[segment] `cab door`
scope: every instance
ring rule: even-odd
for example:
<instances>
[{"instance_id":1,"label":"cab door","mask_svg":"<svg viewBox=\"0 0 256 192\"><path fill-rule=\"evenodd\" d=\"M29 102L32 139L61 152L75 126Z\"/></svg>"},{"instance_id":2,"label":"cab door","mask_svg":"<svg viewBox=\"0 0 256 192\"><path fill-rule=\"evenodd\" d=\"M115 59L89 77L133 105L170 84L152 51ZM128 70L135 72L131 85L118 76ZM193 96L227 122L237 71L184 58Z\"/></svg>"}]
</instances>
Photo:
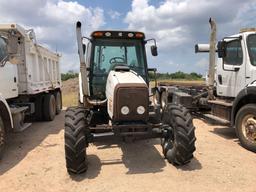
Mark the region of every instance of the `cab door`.
<instances>
[{"instance_id":1,"label":"cab door","mask_svg":"<svg viewBox=\"0 0 256 192\"><path fill-rule=\"evenodd\" d=\"M226 41L226 54L220 61L217 66L216 82L217 84L217 92L218 96L232 97L236 97L239 92L245 87L246 83L245 77L246 73L246 50L244 41L240 38L239 37L235 37Z\"/></svg>"},{"instance_id":2,"label":"cab door","mask_svg":"<svg viewBox=\"0 0 256 192\"><path fill-rule=\"evenodd\" d=\"M248 50L248 61L246 67L246 84L251 84L249 83L255 82L256 78L256 33L251 33L253 34L249 34L246 39L247 47L246 47Z\"/></svg>"}]
</instances>

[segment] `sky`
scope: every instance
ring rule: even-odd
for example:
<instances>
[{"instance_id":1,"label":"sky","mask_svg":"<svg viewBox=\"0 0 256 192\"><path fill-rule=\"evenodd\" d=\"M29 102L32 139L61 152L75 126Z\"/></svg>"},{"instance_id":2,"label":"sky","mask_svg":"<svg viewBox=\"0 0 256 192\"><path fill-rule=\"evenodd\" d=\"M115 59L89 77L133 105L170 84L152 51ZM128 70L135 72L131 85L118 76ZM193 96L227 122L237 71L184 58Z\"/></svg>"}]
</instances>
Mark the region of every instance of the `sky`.
<instances>
[{"instance_id":1,"label":"sky","mask_svg":"<svg viewBox=\"0 0 256 192\"><path fill-rule=\"evenodd\" d=\"M214 18L217 23L217 40L221 40L224 37L238 33L241 28L248 27L256 27L256 0L159 0L76 0L6 0L0 0L0 23L17 23L28 29L33 28L36 34L37 42L52 50L61 53L61 68L62 72L66 72L70 70L79 71L79 64L75 33L75 23L79 20L82 22L84 35L89 35L92 31L100 29L135 30L145 32L147 38L156 38L158 47L158 57L152 57L148 49L147 53L149 66L157 68L159 72L174 72L178 71L191 72L195 72L205 74L208 67L208 54L204 53L194 54L194 45L197 43L209 43L210 28L208 21L210 17Z\"/></svg>"}]
</instances>

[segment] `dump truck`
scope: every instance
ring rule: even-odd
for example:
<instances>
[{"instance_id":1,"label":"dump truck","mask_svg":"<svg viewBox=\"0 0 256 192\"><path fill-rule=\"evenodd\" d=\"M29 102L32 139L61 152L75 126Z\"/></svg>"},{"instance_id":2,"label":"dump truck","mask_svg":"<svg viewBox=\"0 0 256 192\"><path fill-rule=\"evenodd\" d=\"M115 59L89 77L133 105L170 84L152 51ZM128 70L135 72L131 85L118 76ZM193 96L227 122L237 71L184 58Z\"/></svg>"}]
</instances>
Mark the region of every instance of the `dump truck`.
<instances>
[{"instance_id":1,"label":"dump truck","mask_svg":"<svg viewBox=\"0 0 256 192\"><path fill-rule=\"evenodd\" d=\"M61 82L59 62L60 60L60 55L50 51L37 43L35 34L32 29L26 30L18 24L0 24L0 155L2 155L6 143L7 133L11 131L19 132L29 127L32 121L50 121L54 119L55 115L60 113L62 108L61 93Z\"/></svg>"},{"instance_id":2,"label":"dump truck","mask_svg":"<svg viewBox=\"0 0 256 192\"><path fill-rule=\"evenodd\" d=\"M181 104L187 107L192 112L203 117L206 121L217 124L226 125L235 129L238 138L243 147L251 151L256 152L256 28L251 28L243 29L237 34L226 37L216 43L216 33L217 29L216 22L212 19L209 20L211 28L210 43L206 44L195 44L195 53L209 53L209 64L208 75L206 85L200 86L179 86L158 86L158 101L163 106L167 103L172 103Z\"/></svg>"},{"instance_id":3,"label":"dump truck","mask_svg":"<svg viewBox=\"0 0 256 192\"><path fill-rule=\"evenodd\" d=\"M160 138L164 157L171 163L175 165L183 165L190 162L193 157L193 153L195 150L195 128L193 124L191 115L187 109L180 105L170 104L161 112L160 107L154 100L156 86L150 90L149 83L149 71L155 72L157 70L148 68L145 48L147 43L152 42L151 50L152 56L157 56L157 48L155 39L145 39L145 33L134 31L121 31L105 30L92 32L91 37L83 37L81 30L82 23L77 21L76 28L78 50L80 61L79 94L79 106L68 108L65 115L65 130L64 132L66 168L69 174L79 174L87 171L88 163L86 149L90 144L99 141L103 142L107 139L121 138L125 140L137 139ZM82 43L87 39L88 44Z\"/></svg>"}]
</instances>

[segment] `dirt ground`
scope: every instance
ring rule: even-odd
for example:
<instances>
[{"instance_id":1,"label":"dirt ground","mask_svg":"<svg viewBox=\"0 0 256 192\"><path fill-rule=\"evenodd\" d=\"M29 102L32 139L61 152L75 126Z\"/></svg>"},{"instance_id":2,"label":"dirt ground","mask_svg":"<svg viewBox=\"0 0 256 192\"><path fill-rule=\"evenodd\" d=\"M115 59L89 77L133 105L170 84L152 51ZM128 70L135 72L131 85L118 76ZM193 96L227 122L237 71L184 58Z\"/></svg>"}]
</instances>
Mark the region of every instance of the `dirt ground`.
<instances>
[{"instance_id":1,"label":"dirt ground","mask_svg":"<svg viewBox=\"0 0 256 192\"><path fill-rule=\"evenodd\" d=\"M87 173L77 176L70 177L67 173L65 168L63 138L63 133L64 111L54 122L46 123L34 123L30 128L23 132L10 135L9 142L6 152L3 158L0 162L0 192L34 191L41 192L57 192L80 191L99 192L111 191L115 192L134 191L161 192L168 191L233 191L242 191L251 192L256 191L256 154L248 151L241 147L236 137L233 129L219 126L209 126L199 119L194 120L197 138L195 157L188 165L177 168L169 164L163 158L158 140L148 140L125 144L122 142L115 142L111 145L109 142L90 145L88 150L89 168Z\"/></svg>"}]
</instances>

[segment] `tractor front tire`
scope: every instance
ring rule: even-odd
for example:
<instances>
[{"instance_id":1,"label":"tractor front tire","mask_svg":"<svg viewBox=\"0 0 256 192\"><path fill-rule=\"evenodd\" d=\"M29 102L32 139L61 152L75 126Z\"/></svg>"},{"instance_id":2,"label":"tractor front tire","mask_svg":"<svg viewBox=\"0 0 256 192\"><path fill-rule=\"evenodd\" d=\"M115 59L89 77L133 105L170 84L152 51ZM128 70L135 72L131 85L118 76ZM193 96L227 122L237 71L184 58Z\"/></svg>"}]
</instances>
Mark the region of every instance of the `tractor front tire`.
<instances>
[{"instance_id":1,"label":"tractor front tire","mask_svg":"<svg viewBox=\"0 0 256 192\"><path fill-rule=\"evenodd\" d=\"M87 144L86 133L86 129L88 129L88 124L86 118L86 112L84 108L78 107L72 107L67 109L65 116L65 133L64 137L65 141L65 149L66 167L69 174L79 174L87 171L88 164L87 160L86 149Z\"/></svg>"},{"instance_id":2,"label":"tractor front tire","mask_svg":"<svg viewBox=\"0 0 256 192\"><path fill-rule=\"evenodd\" d=\"M0 160L3 154L6 142L6 131L2 116L1 115L0 113Z\"/></svg>"},{"instance_id":3,"label":"tractor front tire","mask_svg":"<svg viewBox=\"0 0 256 192\"><path fill-rule=\"evenodd\" d=\"M165 126L165 130L166 134L162 142L163 153L168 162L174 165L183 165L188 163L193 157L193 153L195 150L195 140L196 142L195 133L195 128L193 125L192 118L188 110L184 107L180 105L172 104L168 104L165 109L163 114L163 118L162 120Z\"/></svg>"}]
</instances>

